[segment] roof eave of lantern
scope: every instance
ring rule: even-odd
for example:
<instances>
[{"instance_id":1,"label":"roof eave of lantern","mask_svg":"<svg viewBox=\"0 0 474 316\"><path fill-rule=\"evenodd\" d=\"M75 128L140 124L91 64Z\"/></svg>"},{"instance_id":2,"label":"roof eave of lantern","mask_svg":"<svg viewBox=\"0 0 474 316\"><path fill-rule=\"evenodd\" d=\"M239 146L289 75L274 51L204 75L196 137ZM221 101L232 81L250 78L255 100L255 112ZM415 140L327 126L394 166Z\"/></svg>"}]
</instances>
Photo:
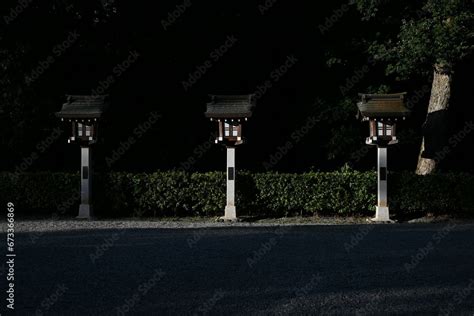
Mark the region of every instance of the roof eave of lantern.
<instances>
[{"instance_id":1,"label":"roof eave of lantern","mask_svg":"<svg viewBox=\"0 0 474 316\"><path fill-rule=\"evenodd\" d=\"M62 110L54 114L61 119L73 120L100 120L109 105L108 95L66 95L67 102L62 105Z\"/></svg>"},{"instance_id":2,"label":"roof eave of lantern","mask_svg":"<svg viewBox=\"0 0 474 316\"><path fill-rule=\"evenodd\" d=\"M391 121L404 120L411 114L410 109L406 108L404 100L406 93L388 94L360 94L362 101L357 103L358 109L358 117L363 121L373 120L380 121Z\"/></svg>"},{"instance_id":3,"label":"roof eave of lantern","mask_svg":"<svg viewBox=\"0 0 474 316\"><path fill-rule=\"evenodd\" d=\"M240 120L244 119L246 120L252 116L252 109L256 106L256 101L253 94L248 94L244 95L209 95L211 98L211 102L207 103L207 109L205 113L205 117L212 119L231 120Z\"/></svg>"},{"instance_id":4,"label":"roof eave of lantern","mask_svg":"<svg viewBox=\"0 0 474 316\"><path fill-rule=\"evenodd\" d=\"M96 121L101 119L102 117L102 113L93 114L86 114L72 113L56 112L55 115L56 117L67 120L94 120Z\"/></svg>"},{"instance_id":5,"label":"roof eave of lantern","mask_svg":"<svg viewBox=\"0 0 474 316\"><path fill-rule=\"evenodd\" d=\"M394 99L399 98L403 100L404 100L407 93L408 92L402 92L402 93L382 94L376 94L358 93L359 97L361 97L363 102L364 102L368 99L373 99L371 98L380 99Z\"/></svg>"},{"instance_id":6,"label":"roof eave of lantern","mask_svg":"<svg viewBox=\"0 0 474 316\"><path fill-rule=\"evenodd\" d=\"M252 113L238 114L232 114L224 113L220 114L214 113L210 113L206 112L205 115L207 118L219 120L219 119L226 120L245 120L251 117L252 117Z\"/></svg>"},{"instance_id":7,"label":"roof eave of lantern","mask_svg":"<svg viewBox=\"0 0 474 316\"><path fill-rule=\"evenodd\" d=\"M225 95L219 94L221 95L214 94L210 94L208 95L212 100L211 104L212 103L218 100L223 100L226 102L234 102L232 101L240 102L244 101L249 103L251 104L255 104L256 100L255 98L255 94L232 95Z\"/></svg>"}]
</instances>

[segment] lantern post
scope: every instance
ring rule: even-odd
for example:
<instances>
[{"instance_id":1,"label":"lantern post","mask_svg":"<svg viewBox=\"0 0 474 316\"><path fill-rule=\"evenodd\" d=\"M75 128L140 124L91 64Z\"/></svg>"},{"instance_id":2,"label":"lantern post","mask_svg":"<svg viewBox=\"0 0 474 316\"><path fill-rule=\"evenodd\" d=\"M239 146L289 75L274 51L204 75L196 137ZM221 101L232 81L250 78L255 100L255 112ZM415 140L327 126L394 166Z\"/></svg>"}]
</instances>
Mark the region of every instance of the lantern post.
<instances>
[{"instance_id":1,"label":"lantern post","mask_svg":"<svg viewBox=\"0 0 474 316\"><path fill-rule=\"evenodd\" d=\"M237 218L236 212L235 199L235 152L236 148L228 146L227 149L227 170L226 201L225 214L224 218L233 220Z\"/></svg>"},{"instance_id":2,"label":"lantern post","mask_svg":"<svg viewBox=\"0 0 474 316\"><path fill-rule=\"evenodd\" d=\"M359 94L361 100L358 104L358 117L363 121L369 121L370 135L366 140L366 144L377 146L377 171L378 177L376 216L370 221L377 222L393 222L390 219L388 199L388 168L387 164L388 152L388 146L398 143L396 132L396 123L400 120L405 120L410 113L405 104L405 97L406 93L401 93L397 94Z\"/></svg>"},{"instance_id":3,"label":"lantern post","mask_svg":"<svg viewBox=\"0 0 474 316\"><path fill-rule=\"evenodd\" d=\"M81 196L81 203L79 207L78 219L90 219L93 217L92 196L92 145L96 144L98 140L98 132L99 122L102 118L103 113L109 104L108 100L108 96L104 95L95 96L81 95L67 95L67 102L63 104L61 111L55 114L62 120L70 123L72 128L72 135L68 138L68 143L76 143L80 145L81 151L81 184L80 188Z\"/></svg>"},{"instance_id":4,"label":"lantern post","mask_svg":"<svg viewBox=\"0 0 474 316\"><path fill-rule=\"evenodd\" d=\"M212 101L207 104L207 109L205 116L212 121L216 121L218 133L215 142L226 146L227 155L227 159L226 204L223 220L228 220L233 221L237 220L236 199L236 146L243 144L245 141L242 135L242 128L243 122L247 121L252 115L252 110L255 105L255 99L253 94L248 95L210 95Z\"/></svg>"}]
</instances>

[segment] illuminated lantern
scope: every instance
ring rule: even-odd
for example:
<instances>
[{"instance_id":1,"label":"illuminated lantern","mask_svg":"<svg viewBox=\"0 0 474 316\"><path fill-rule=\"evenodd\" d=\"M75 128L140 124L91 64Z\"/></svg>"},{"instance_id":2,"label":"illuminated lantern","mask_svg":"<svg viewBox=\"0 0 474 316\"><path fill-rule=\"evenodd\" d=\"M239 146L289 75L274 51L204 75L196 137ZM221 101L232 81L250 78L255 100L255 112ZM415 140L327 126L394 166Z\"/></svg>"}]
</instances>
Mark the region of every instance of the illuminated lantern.
<instances>
[{"instance_id":1,"label":"illuminated lantern","mask_svg":"<svg viewBox=\"0 0 474 316\"><path fill-rule=\"evenodd\" d=\"M253 94L249 95L210 95L212 101L207 104L207 110L204 116L217 123L217 132L216 143L223 143L227 148L227 203L225 209L225 213L224 220L237 220L237 216L235 202L235 183L236 179L235 160L235 150L236 146L243 144L244 140L242 132L242 124L252 116L252 110L255 105L255 99Z\"/></svg>"},{"instance_id":2,"label":"illuminated lantern","mask_svg":"<svg viewBox=\"0 0 474 316\"><path fill-rule=\"evenodd\" d=\"M91 200L92 171L91 156L91 145L96 144L98 139L98 133L99 123L105 110L109 106L108 96L101 95L97 96L79 95L67 95L67 102L63 104L61 111L55 114L62 120L70 123L72 131L71 135L68 140L69 143L76 143L80 145L81 149L81 202L77 218L86 219L90 219L93 215Z\"/></svg>"},{"instance_id":3,"label":"illuminated lantern","mask_svg":"<svg viewBox=\"0 0 474 316\"><path fill-rule=\"evenodd\" d=\"M388 145L396 144L398 141L396 134L396 123L400 120L404 120L410 115L410 111L405 107L405 97L406 93L398 94L360 94L361 100L358 104L358 117L363 121L369 121L370 135L366 140L367 145L376 145L378 149L378 200L376 208L376 214L372 221L379 222L390 222L387 192L387 149Z\"/></svg>"}]
</instances>

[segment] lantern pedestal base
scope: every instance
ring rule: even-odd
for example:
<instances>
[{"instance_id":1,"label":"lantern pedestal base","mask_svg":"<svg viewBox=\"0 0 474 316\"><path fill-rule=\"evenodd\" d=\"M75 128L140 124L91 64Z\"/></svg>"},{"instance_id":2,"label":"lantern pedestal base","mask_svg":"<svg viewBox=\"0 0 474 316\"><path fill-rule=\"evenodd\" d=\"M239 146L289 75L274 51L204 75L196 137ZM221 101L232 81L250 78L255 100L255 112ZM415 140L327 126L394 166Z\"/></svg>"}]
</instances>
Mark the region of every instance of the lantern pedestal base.
<instances>
[{"instance_id":1,"label":"lantern pedestal base","mask_svg":"<svg viewBox=\"0 0 474 316\"><path fill-rule=\"evenodd\" d=\"M225 209L225 216L221 217L222 220L229 221L237 221L236 211L236 207L234 206L226 206Z\"/></svg>"},{"instance_id":2,"label":"lantern pedestal base","mask_svg":"<svg viewBox=\"0 0 474 316\"><path fill-rule=\"evenodd\" d=\"M76 219L92 219L93 217L93 210L91 205L89 204L80 204L79 209L79 213Z\"/></svg>"},{"instance_id":3,"label":"lantern pedestal base","mask_svg":"<svg viewBox=\"0 0 474 316\"><path fill-rule=\"evenodd\" d=\"M394 221L389 218L389 208L387 207L382 207L376 206L376 214L374 218L370 219L371 222L379 222L394 223Z\"/></svg>"}]
</instances>

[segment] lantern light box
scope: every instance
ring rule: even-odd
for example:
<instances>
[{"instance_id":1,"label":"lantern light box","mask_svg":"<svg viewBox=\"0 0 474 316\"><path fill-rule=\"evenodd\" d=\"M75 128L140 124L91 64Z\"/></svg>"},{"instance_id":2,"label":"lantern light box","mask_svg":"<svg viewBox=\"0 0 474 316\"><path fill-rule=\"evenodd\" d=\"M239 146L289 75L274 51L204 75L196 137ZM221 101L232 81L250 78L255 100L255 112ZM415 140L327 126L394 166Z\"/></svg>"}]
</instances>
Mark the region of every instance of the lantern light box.
<instances>
[{"instance_id":1,"label":"lantern light box","mask_svg":"<svg viewBox=\"0 0 474 316\"><path fill-rule=\"evenodd\" d=\"M364 121L369 121L370 131L370 137L367 138L366 143L370 145L390 145L398 143L398 140L396 136L396 123L400 120L404 120L410 115L410 111L404 105L405 93L401 93L399 94L358 94L363 99L358 104L359 113L358 116Z\"/></svg>"},{"instance_id":2,"label":"lantern light box","mask_svg":"<svg viewBox=\"0 0 474 316\"><path fill-rule=\"evenodd\" d=\"M235 202L235 182L236 178L235 167L235 147L244 143L243 132L243 123L249 119L252 115L253 109L256 104L255 96L252 94L247 95L210 95L212 101L207 104L207 110L204 115L211 120L217 122L217 137L215 142L223 144L227 147L227 204L225 208L225 213L224 220L237 220L237 216Z\"/></svg>"},{"instance_id":3,"label":"lantern light box","mask_svg":"<svg viewBox=\"0 0 474 316\"><path fill-rule=\"evenodd\" d=\"M399 120L404 120L410 115L410 111L405 107L405 97L406 93L400 93L398 94L359 94L361 100L358 104L358 118L364 121L369 121L370 135L366 140L367 145L376 145L378 149L378 199L376 209L376 216L371 220L377 222L390 222L389 213L387 191L387 146L398 143L396 132L396 125Z\"/></svg>"}]
</instances>

